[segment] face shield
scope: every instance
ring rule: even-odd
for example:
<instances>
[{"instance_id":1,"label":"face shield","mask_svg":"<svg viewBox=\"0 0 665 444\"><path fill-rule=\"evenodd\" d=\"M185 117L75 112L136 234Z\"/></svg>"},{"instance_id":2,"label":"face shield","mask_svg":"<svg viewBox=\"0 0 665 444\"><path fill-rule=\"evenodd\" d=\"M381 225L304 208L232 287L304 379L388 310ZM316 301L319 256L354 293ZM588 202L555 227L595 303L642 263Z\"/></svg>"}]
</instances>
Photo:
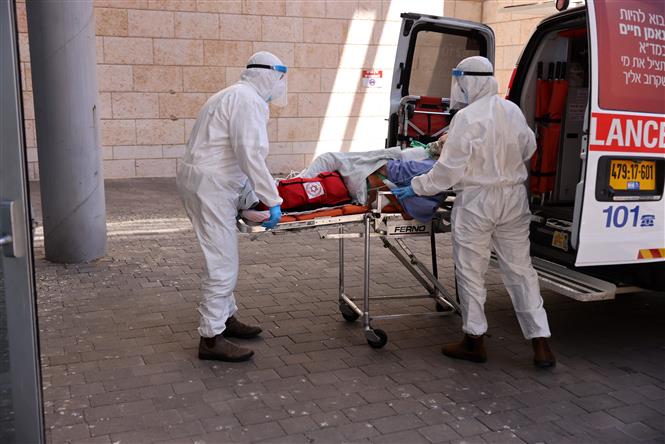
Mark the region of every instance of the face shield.
<instances>
[{"instance_id":1,"label":"face shield","mask_svg":"<svg viewBox=\"0 0 665 444\"><path fill-rule=\"evenodd\" d=\"M253 64L248 64L245 68L255 68L271 70L274 72L275 78L276 80L273 85L270 96L268 97L267 101L278 107L283 107L287 105L287 79L286 77L288 70L287 66L283 65Z\"/></svg>"},{"instance_id":2,"label":"face shield","mask_svg":"<svg viewBox=\"0 0 665 444\"><path fill-rule=\"evenodd\" d=\"M492 77L494 72L472 71L467 71L457 68L452 70L451 92L450 103L450 109L460 109L469 104L469 89L474 77Z\"/></svg>"}]
</instances>

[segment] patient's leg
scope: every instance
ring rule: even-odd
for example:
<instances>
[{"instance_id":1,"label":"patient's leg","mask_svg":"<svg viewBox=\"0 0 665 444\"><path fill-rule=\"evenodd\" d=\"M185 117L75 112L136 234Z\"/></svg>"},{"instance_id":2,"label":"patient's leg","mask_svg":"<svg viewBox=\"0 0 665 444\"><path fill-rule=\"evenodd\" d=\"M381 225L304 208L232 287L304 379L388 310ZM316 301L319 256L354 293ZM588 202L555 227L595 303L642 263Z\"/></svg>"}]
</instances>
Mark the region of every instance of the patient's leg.
<instances>
[{"instance_id":1,"label":"patient's leg","mask_svg":"<svg viewBox=\"0 0 665 444\"><path fill-rule=\"evenodd\" d=\"M386 168L385 166L368 176L368 181L370 188L368 195L368 206L371 206L376 199L379 191L389 191L388 186L383 181L382 176L385 177ZM399 212L400 212L405 220L409 220L413 219L404 209L395 196L391 194L387 195L390 204Z\"/></svg>"},{"instance_id":2,"label":"patient's leg","mask_svg":"<svg viewBox=\"0 0 665 444\"><path fill-rule=\"evenodd\" d=\"M375 173L369 175L367 179L368 184L369 188L368 195L368 199L367 203L369 207L372 205L376 199L379 191L384 191L389 189L383 182L380 176Z\"/></svg>"}]
</instances>

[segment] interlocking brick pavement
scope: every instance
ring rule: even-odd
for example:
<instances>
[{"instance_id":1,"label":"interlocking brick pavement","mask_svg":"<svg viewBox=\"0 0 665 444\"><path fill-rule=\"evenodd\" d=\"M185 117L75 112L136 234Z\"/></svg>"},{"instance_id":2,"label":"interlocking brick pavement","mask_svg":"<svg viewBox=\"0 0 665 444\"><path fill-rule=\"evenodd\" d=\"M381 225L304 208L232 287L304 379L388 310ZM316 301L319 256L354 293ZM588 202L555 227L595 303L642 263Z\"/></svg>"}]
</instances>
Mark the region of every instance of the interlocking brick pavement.
<instances>
[{"instance_id":1,"label":"interlocking brick pavement","mask_svg":"<svg viewBox=\"0 0 665 444\"><path fill-rule=\"evenodd\" d=\"M388 346L378 351L367 346L359 323L345 323L337 309L337 244L309 232L240 240L241 266L237 292L240 318L263 325L262 338L241 342L257 350L252 362L233 364L198 361L196 325L202 257L170 179L138 179L106 182L110 248L106 257L89 264L58 265L45 262L39 235L36 244L40 332L47 438L52 443L207 443L240 442L302 443L370 442L405 443L432 442L501 443L664 442L665 364L665 294L620 295L614 302L582 303L544 292L559 365L552 371L533 368L530 344L522 338L508 297L495 270L488 272L489 361L483 365L453 361L439 354L441 344L460 337L460 318L409 318L375 323L389 334ZM371 266L374 295L422 294L415 281L387 250L374 243ZM348 293L362 294L362 242L346 243ZM434 309L428 300L376 303L377 312L409 312ZM449 236L438 235L441 280L453 289ZM411 247L427 257L428 240L409 241ZM33 191L33 207L39 220L39 194Z\"/></svg>"}]
</instances>

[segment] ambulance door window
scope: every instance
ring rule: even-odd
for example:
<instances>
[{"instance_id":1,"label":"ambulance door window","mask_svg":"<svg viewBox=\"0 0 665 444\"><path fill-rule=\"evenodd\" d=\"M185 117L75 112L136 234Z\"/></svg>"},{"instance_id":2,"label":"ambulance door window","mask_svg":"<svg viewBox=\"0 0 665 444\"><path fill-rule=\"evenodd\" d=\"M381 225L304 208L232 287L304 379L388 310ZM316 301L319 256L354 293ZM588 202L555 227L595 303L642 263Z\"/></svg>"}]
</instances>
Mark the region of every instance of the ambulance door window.
<instances>
[{"instance_id":1,"label":"ambulance door window","mask_svg":"<svg viewBox=\"0 0 665 444\"><path fill-rule=\"evenodd\" d=\"M418 31L411 53L411 63L407 63L411 70L408 82L405 86L407 95L438 97L450 97L451 71L463 59L470 56L485 55L481 48L485 48L485 43L480 44L479 36L457 35L423 29Z\"/></svg>"}]
</instances>

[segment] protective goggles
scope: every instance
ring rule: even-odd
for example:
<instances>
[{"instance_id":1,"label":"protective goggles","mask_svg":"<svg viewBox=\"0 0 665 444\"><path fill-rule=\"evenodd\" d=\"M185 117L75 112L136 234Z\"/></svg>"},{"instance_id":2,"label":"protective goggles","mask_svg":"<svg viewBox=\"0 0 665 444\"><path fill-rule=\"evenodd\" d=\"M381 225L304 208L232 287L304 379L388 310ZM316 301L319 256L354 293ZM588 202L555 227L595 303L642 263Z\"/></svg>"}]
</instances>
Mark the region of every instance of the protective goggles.
<instances>
[{"instance_id":1,"label":"protective goggles","mask_svg":"<svg viewBox=\"0 0 665 444\"><path fill-rule=\"evenodd\" d=\"M492 72L485 72L469 71L465 71L458 69L453 69L452 72L452 76L454 77L471 76L492 76L495 74Z\"/></svg>"},{"instance_id":2,"label":"protective goggles","mask_svg":"<svg viewBox=\"0 0 665 444\"><path fill-rule=\"evenodd\" d=\"M248 68L257 68L274 70L281 73L286 74L288 70L287 66L282 65L278 65L256 64L250 64L245 67Z\"/></svg>"}]
</instances>

